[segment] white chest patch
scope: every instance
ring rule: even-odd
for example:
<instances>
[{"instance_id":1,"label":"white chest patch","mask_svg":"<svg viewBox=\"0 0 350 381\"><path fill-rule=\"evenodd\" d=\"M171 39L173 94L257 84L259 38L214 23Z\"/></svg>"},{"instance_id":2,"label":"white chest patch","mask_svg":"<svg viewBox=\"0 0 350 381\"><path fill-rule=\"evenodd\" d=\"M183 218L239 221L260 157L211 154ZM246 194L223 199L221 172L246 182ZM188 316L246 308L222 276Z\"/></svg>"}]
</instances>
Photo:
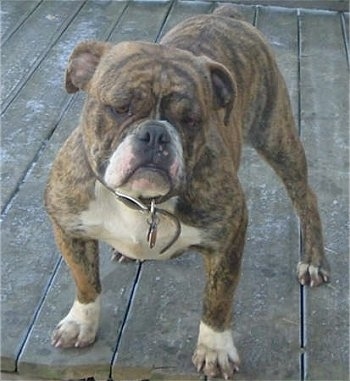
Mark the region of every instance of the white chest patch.
<instances>
[{"instance_id":1,"label":"white chest patch","mask_svg":"<svg viewBox=\"0 0 350 381\"><path fill-rule=\"evenodd\" d=\"M123 255L135 259L145 260L150 259L157 260L168 259L177 252L184 250L190 246L201 243L200 230L181 223L181 234L175 243L161 255L160 252L168 245L175 235L177 230L175 222L171 218L158 214L159 221L157 225L157 237L154 248L150 248L147 240L147 236L149 228L149 216L147 212L131 209L118 199L108 190L98 183L96 187L96 199L91 202L88 209L80 215L80 221L89 237L107 242L110 245ZM169 200L158 207L166 210L171 213L173 211L175 200Z\"/></svg>"}]
</instances>

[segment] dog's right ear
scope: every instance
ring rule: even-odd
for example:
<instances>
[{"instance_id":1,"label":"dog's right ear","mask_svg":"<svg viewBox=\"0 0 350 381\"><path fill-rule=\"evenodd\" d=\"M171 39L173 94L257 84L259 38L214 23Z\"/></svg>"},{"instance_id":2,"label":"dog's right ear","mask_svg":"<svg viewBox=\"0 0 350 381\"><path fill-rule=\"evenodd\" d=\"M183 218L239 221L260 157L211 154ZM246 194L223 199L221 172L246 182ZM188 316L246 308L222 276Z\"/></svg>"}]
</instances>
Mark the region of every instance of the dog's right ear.
<instances>
[{"instance_id":1,"label":"dog's right ear","mask_svg":"<svg viewBox=\"0 0 350 381\"><path fill-rule=\"evenodd\" d=\"M73 51L69 59L65 74L65 88L68 93L74 93L80 90L87 91L89 83L98 65L103 54L111 48L112 44L106 42L94 41L85 41L78 44Z\"/></svg>"}]
</instances>

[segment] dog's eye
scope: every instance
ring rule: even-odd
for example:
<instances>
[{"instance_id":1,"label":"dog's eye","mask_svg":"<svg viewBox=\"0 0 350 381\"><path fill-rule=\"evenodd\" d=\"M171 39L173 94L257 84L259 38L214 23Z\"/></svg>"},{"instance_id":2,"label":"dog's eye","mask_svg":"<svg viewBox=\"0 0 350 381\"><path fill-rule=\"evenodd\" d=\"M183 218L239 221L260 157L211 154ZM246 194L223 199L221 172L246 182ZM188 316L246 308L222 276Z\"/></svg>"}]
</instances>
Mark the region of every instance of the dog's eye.
<instances>
[{"instance_id":1,"label":"dog's eye","mask_svg":"<svg viewBox=\"0 0 350 381\"><path fill-rule=\"evenodd\" d=\"M116 112L118 112L120 114L125 114L129 112L129 105L123 105L115 108Z\"/></svg>"},{"instance_id":2,"label":"dog's eye","mask_svg":"<svg viewBox=\"0 0 350 381\"><path fill-rule=\"evenodd\" d=\"M111 112L114 116L118 118L128 116L132 116L132 113L129 104L123 104L125 105L115 106L109 106L109 108Z\"/></svg>"},{"instance_id":3,"label":"dog's eye","mask_svg":"<svg viewBox=\"0 0 350 381\"><path fill-rule=\"evenodd\" d=\"M194 118L188 117L184 119L184 123L185 123L189 126L191 127L194 126L196 122L195 122Z\"/></svg>"},{"instance_id":4,"label":"dog's eye","mask_svg":"<svg viewBox=\"0 0 350 381\"><path fill-rule=\"evenodd\" d=\"M197 125L198 123L198 118L192 115L187 115L182 118L182 122L189 127L193 127Z\"/></svg>"},{"instance_id":5,"label":"dog's eye","mask_svg":"<svg viewBox=\"0 0 350 381\"><path fill-rule=\"evenodd\" d=\"M112 107L111 108L113 112L120 115L125 114L129 112L129 105L127 104L124 105Z\"/></svg>"}]
</instances>

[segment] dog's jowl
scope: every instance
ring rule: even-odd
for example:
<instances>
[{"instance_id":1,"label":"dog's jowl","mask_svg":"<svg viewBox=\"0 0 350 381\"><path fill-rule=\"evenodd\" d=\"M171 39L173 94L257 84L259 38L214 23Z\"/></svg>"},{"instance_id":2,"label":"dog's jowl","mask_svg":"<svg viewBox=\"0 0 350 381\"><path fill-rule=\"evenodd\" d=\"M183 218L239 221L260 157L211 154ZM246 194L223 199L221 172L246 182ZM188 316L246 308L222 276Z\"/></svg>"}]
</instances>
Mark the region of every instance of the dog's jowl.
<instances>
[{"instance_id":1,"label":"dog's jowl","mask_svg":"<svg viewBox=\"0 0 350 381\"><path fill-rule=\"evenodd\" d=\"M245 198L238 177L242 142L250 143L272 167L282 180L300 218L304 245L304 257L297 267L297 276L302 284L316 286L329 280L329 269L324 254L321 223L316 198L308 184L305 154L295 128L287 89L270 48L258 30L242 20L230 6L218 8L212 15L197 16L186 20L169 32L159 44L140 42L125 42L114 45L105 42L89 41L80 43L71 54L66 72L66 89L70 94L82 90L87 94L79 124L59 152L52 168L45 195L46 206L51 219L57 244L70 269L76 285L76 298L69 312L53 331L52 342L55 347L84 347L94 342L99 322L101 284L99 277L98 240L105 241L125 257L135 259L169 259L191 249L201 254L205 263L206 283L197 346L192 357L195 367L209 376L231 377L239 365L239 357L231 336L233 294L238 283L247 223Z\"/></svg>"}]
</instances>

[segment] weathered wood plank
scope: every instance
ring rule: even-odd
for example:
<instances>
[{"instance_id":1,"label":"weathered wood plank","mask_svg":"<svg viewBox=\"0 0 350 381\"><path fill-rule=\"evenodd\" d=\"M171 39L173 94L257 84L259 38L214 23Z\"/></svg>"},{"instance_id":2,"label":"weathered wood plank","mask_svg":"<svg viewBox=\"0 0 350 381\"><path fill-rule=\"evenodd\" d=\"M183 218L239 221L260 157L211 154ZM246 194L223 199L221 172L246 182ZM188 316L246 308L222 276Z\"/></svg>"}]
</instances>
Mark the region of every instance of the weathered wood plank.
<instances>
[{"instance_id":1,"label":"weathered wood plank","mask_svg":"<svg viewBox=\"0 0 350 381\"><path fill-rule=\"evenodd\" d=\"M162 376L166 379L199 379L191 362L192 351L195 345L200 314L204 275L200 258L194 254L186 254L180 258L169 262L152 262L144 263L132 308L113 369L113 378L117 380L129 379L131 380Z\"/></svg>"},{"instance_id":2,"label":"weathered wood plank","mask_svg":"<svg viewBox=\"0 0 350 381\"><path fill-rule=\"evenodd\" d=\"M58 122L69 98L63 87L63 77L66 63L71 52L76 44L83 39L98 38L105 39L111 27L118 19L125 6L126 2L90 2L86 3L77 17L65 32L49 53L38 69L22 89L20 95L11 104L1 119L2 157L1 177L2 189L1 207L6 206L24 177L45 140L49 137ZM64 2L58 2L63 8ZM27 132L30 127L30 134Z\"/></svg>"},{"instance_id":3,"label":"weathered wood plank","mask_svg":"<svg viewBox=\"0 0 350 381\"><path fill-rule=\"evenodd\" d=\"M348 74L341 29L338 15L334 13L314 13L302 12L301 17L302 52L301 61L302 134L308 155L311 181L318 195L321 214L324 225L326 251L332 268L332 282L329 286L307 291L306 300L306 325L307 340L306 344L307 368L306 378L312 380L346 380L349 376L349 289L348 285L349 273L348 209L349 201L349 129L349 93Z\"/></svg>"},{"instance_id":4,"label":"weathered wood plank","mask_svg":"<svg viewBox=\"0 0 350 381\"><path fill-rule=\"evenodd\" d=\"M349 9L349 5L348 1L344 0L229 0L230 2L244 4L252 4L257 5L255 4L266 6L274 6L292 8L309 8L323 10L321 9L328 10L341 11L345 11Z\"/></svg>"},{"instance_id":5,"label":"weathered wood plank","mask_svg":"<svg viewBox=\"0 0 350 381\"><path fill-rule=\"evenodd\" d=\"M192 254L184 256L174 261L144 263L130 313L121 340L113 366L113 378L117 380L149 378L156 379L198 379L194 368L191 363L191 355L195 344L200 313L200 307L203 284L203 273L200 258ZM176 2L170 12L161 34L185 18L195 14L209 12L212 8L212 4L202 4L197 8L192 2ZM189 294L188 290L195 291Z\"/></svg>"},{"instance_id":6,"label":"weathered wood plank","mask_svg":"<svg viewBox=\"0 0 350 381\"><path fill-rule=\"evenodd\" d=\"M166 21L164 27L161 32L160 38L172 28L179 23L185 19L198 14L206 13L210 13L214 9L214 5L210 3L197 1L196 2L184 1L177 1L172 8Z\"/></svg>"},{"instance_id":7,"label":"weathered wood plank","mask_svg":"<svg viewBox=\"0 0 350 381\"><path fill-rule=\"evenodd\" d=\"M73 296L73 283L64 265L61 269L48 293L23 352L18 363L19 374L49 378L79 378L92 376L104 378L108 377L110 364L116 342L121 329L137 267L135 263L128 266L109 264L109 256L105 249L101 254L102 260L101 273L103 288L103 302L101 326L98 341L90 348L83 350L56 350L50 346L49 334L58 322L68 310ZM169 3L158 3L157 11L159 11L158 24L153 24L154 31L153 38L149 35L151 28L147 32L142 23L140 18L145 17L139 3L129 3L127 8L114 31L109 36L112 41L118 38L118 30L124 30L123 37L139 35L139 38L154 39L165 16ZM42 166L52 161L55 149L61 144L76 123L81 107L83 97L81 95L73 104L56 130L48 148L39 160L38 167ZM140 20L135 28L130 27L132 20ZM156 3L149 8L154 14ZM100 36L104 40L106 36ZM67 284L70 285L67 291ZM85 14L85 19L89 16Z\"/></svg>"},{"instance_id":8,"label":"weathered wood plank","mask_svg":"<svg viewBox=\"0 0 350 381\"><path fill-rule=\"evenodd\" d=\"M58 1L52 2L43 2L28 18L16 33L11 36L3 45L1 54L2 58L1 78L2 88L2 104L6 103L6 100L26 76L36 62L45 52L47 47L56 34L62 33L62 29L65 25L66 20L71 18L79 9L83 3L80 1L64 4Z\"/></svg>"},{"instance_id":9,"label":"weathered wood plank","mask_svg":"<svg viewBox=\"0 0 350 381\"><path fill-rule=\"evenodd\" d=\"M255 164L256 156L246 158L246 162L242 171L247 190L252 199L250 206L254 223L250 230L243 270L242 284L239 288L236 312L235 339L243 358L242 371L236 379L282 379L286 377L292 380L299 376L299 287L293 275L298 257L299 240L297 223L283 189L271 171L262 164ZM191 355L194 348L200 314L198 301L201 297L203 278L196 272L201 269L199 259L194 257L193 262L186 265L181 272L186 278L178 280L177 269L171 270L175 263L147 264L143 268L138 290L114 367L114 374L117 379L137 377L148 377L153 368L152 379L168 379L195 378L195 372L191 362ZM267 15L261 16L261 26L273 24L276 29L268 31L271 38L281 36L278 27L281 22L286 30L287 49L286 68L291 71L290 80L294 82L296 75L291 68L297 60L297 48L291 42L295 40L296 26L296 16L294 12L272 20ZM181 299L174 299L173 304L169 300L168 286L174 284L175 293L181 295ZM264 317L248 326L246 317L258 315ZM180 314L184 311L191 311L192 317L184 322ZM185 280L195 277L199 279L198 285L189 286ZM287 259L275 265L275 258L279 256L282 251ZM271 232L273 226L278 235L271 246ZM271 211L269 188L276 202ZM255 187L249 184L257 179L261 179L261 185ZM276 362L275 368L266 369L266 363ZM177 260L177 266L188 260L185 256ZM267 287L270 282L280 285L277 289ZM152 292L156 283L158 291L155 297ZM255 293L252 293L252 284L257 285ZM175 327L171 335L168 331L169 327ZM294 56L294 62L290 62L290 55ZM165 311L163 306L167 304L171 304ZM164 366L162 372L157 368ZM165 274L161 278L156 274ZM190 289L191 294L183 290ZM260 291L260 284L265 286ZM293 45L294 54L290 51ZM262 202L256 199L262 197ZM171 275L174 270L175 276Z\"/></svg>"},{"instance_id":10,"label":"weathered wood plank","mask_svg":"<svg viewBox=\"0 0 350 381\"><path fill-rule=\"evenodd\" d=\"M236 309L236 324L235 333L237 337L236 342L242 358L241 372L236 379L269 380L296 380L300 378L299 362L300 358L299 347L300 325L299 306L299 287L294 274L299 257L299 232L297 220L282 184L270 168L258 158L257 154L251 149L245 149L240 174L247 196L250 217L246 247ZM287 83L293 104L297 104L297 51L296 38L297 26L296 11L271 8L259 8L257 19L257 26L264 34L275 51L276 57Z\"/></svg>"},{"instance_id":11,"label":"weathered wood plank","mask_svg":"<svg viewBox=\"0 0 350 381\"><path fill-rule=\"evenodd\" d=\"M110 262L110 249L104 245L101 254L101 280L103 289L101 317L97 340L94 345L83 349L57 349L51 346L50 337L52 331L56 325L68 312L74 299L75 289L71 276L65 263L63 263L49 291L42 309L18 363L18 371L19 375L31 376L46 379L78 379L93 377L106 380L109 374L111 357L121 328L137 269L137 262L126 265Z\"/></svg>"},{"instance_id":12,"label":"weathered wood plank","mask_svg":"<svg viewBox=\"0 0 350 381\"><path fill-rule=\"evenodd\" d=\"M16 1L10 0L1 1L1 43L3 44L22 24L26 19L35 9L40 3L40 0L20 0Z\"/></svg>"},{"instance_id":13,"label":"weathered wood plank","mask_svg":"<svg viewBox=\"0 0 350 381\"><path fill-rule=\"evenodd\" d=\"M111 39L112 42L117 43L123 41L133 41L137 40L148 41L150 42L155 40L164 21L171 5L171 1L156 1L148 2L136 1L134 2L130 2L120 22L117 27L113 32Z\"/></svg>"},{"instance_id":14,"label":"weathered wood plank","mask_svg":"<svg viewBox=\"0 0 350 381\"><path fill-rule=\"evenodd\" d=\"M2 370L11 371L15 370L15 362L27 333L39 302L43 296L58 257L54 250L55 246L47 217L43 210L42 195L51 162L59 144L54 142L46 149L47 155L41 157L34 167L30 175L19 191L16 198L3 216L1 248L2 295L3 301L1 319L2 360L1 362ZM3 167L10 167L7 173L9 179L17 174L10 171L17 165L24 167L28 161L27 153L34 155L48 131L53 128L66 102L65 93L63 89L63 74L66 60L78 40L97 37L104 38L106 33L126 4L114 2L107 3L91 2L86 5L61 40L50 53L47 62L28 84L17 101L15 109L8 110L4 117L7 123L2 125L5 136L1 139L5 152L9 152L10 160L3 161ZM73 110L66 117L64 130L71 131L78 121L78 111ZM36 115L26 117L26 104L32 100L39 105ZM58 136L67 135L58 129ZM7 183L2 183L2 191L7 187ZM17 131L11 131L12 126L17 126ZM41 134L36 130L41 128ZM7 114L11 119L6 119ZM27 132L30 126L30 134Z\"/></svg>"},{"instance_id":15,"label":"weathered wood plank","mask_svg":"<svg viewBox=\"0 0 350 381\"><path fill-rule=\"evenodd\" d=\"M14 371L16 366L16 360L24 343L38 307L54 274L55 266L59 259L51 229L49 220L43 208L43 192L50 167L58 148L77 123L82 101L80 97L67 114L63 122L64 128L58 128L53 139L34 168L31 174L21 189L3 220L1 228L2 235L1 250L1 276L3 301L1 319L1 370Z\"/></svg>"},{"instance_id":16,"label":"weathered wood plank","mask_svg":"<svg viewBox=\"0 0 350 381\"><path fill-rule=\"evenodd\" d=\"M235 7L243 17L244 20L252 24L254 24L255 16L257 12L257 9L258 7L250 5L247 5L235 4ZM223 2L221 2L216 5L219 6L222 4L226 4Z\"/></svg>"}]
</instances>

